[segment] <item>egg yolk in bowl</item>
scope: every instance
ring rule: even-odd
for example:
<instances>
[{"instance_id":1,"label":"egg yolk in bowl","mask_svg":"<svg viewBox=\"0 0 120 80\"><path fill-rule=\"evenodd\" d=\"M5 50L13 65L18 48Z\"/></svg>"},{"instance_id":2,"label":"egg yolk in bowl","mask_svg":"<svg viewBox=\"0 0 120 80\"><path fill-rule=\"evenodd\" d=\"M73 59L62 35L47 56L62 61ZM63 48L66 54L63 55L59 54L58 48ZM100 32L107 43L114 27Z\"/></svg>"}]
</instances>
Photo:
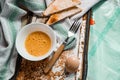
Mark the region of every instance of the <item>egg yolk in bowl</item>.
<instances>
[{"instance_id":1,"label":"egg yolk in bowl","mask_svg":"<svg viewBox=\"0 0 120 80\"><path fill-rule=\"evenodd\" d=\"M51 41L49 36L45 33L41 31L36 31L31 33L30 33L27 37L25 41L25 47L28 53L32 55L32 56L36 56L36 57L45 55L50 49L51 47Z\"/></svg>"}]
</instances>

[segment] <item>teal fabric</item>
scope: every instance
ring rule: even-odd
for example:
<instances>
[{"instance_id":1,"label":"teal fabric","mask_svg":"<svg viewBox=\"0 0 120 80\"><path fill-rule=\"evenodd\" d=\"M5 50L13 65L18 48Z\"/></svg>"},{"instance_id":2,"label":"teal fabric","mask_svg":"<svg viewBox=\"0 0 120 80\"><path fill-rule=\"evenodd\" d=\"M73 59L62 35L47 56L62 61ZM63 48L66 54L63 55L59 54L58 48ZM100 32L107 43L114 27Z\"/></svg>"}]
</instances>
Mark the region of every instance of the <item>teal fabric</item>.
<instances>
[{"instance_id":1,"label":"teal fabric","mask_svg":"<svg viewBox=\"0 0 120 80\"><path fill-rule=\"evenodd\" d=\"M28 8L28 9L32 11L45 10L46 8L45 2L42 0L34 0L36 1L32 0L18 0L17 4L18 2L18 5L22 5Z\"/></svg>"},{"instance_id":2,"label":"teal fabric","mask_svg":"<svg viewBox=\"0 0 120 80\"><path fill-rule=\"evenodd\" d=\"M14 46L15 38L15 37L17 33L20 28L20 15L21 17L24 13L24 11L23 11L13 4L16 2L14 1L8 0L10 1L5 0L1 0L0 3L1 8L0 19L0 35L1 33L0 40L0 80L6 80L10 79L13 74L15 70L16 61L17 55L17 53ZM18 25L17 27L15 26ZM11 3L12 1L12 5Z\"/></svg>"},{"instance_id":3,"label":"teal fabric","mask_svg":"<svg viewBox=\"0 0 120 80\"><path fill-rule=\"evenodd\" d=\"M65 40L67 38L68 34L68 29L65 27L70 26L72 25L67 24L66 26L66 21L64 19L63 21L53 25L52 27L56 32L58 35L62 36L62 39ZM64 49L65 50L71 49L75 47L76 43L76 38L73 36L69 38ZM64 35L63 36L63 34L64 34Z\"/></svg>"},{"instance_id":4,"label":"teal fabric","mask_svg":"<svg viewBox=\"0 0 120 80\"><path fill-rule=\"evenodd\" d=\"M99 3L99 5L94 6L93 11L93 12L92 16L95 21L95 24L90 26L90 38L89 42L88 59L88 70L87 79L90 80L120 80L120 35L119 37L120 33L120 0L108 0L106 1L101 1L101 3Z\"/></svg>"}]
</instances>

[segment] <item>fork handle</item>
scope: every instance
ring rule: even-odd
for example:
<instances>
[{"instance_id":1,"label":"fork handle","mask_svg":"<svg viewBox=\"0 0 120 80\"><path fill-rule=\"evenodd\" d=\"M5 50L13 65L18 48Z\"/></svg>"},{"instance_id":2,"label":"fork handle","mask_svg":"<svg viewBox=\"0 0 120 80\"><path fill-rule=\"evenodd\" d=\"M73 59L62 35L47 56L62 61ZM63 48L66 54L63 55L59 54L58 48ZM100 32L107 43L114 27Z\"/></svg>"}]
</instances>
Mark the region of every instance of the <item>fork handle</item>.
<instances>
[{"instance_id":1,"label":"fork handle","mask_svg":"<svg viewBox=\"0 0 120 80\"><path fill-rule=\"evenodd\" d=\"M55 63L61 54L65 46L66 45L62 44L53 55L51 59L48 63L44 70L44 73L48 73L49 71Z\"/></svg>"}]
</instances>

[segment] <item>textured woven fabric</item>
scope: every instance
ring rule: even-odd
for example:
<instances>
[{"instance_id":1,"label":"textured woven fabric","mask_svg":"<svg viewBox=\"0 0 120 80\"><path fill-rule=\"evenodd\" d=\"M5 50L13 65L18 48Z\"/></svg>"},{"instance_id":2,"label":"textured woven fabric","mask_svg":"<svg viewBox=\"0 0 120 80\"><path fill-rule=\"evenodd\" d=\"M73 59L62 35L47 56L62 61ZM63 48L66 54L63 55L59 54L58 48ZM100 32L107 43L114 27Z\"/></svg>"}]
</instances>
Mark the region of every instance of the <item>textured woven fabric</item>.
<instances>
[{"instance_id":1,"label":"textured woven fabric","mask_svg":"<svg viewBox=\"0 0 120 80\"><path fill-rule=\"evenodd\" d=\"M120 48L120 29L120 0L106 0L108 1L103 1L97 5L93 8L93 19L95 20L95 24L90 27L90 39L89 43L88 60L88 74L87 76L88 80L120 80Z\"/></svg>"}]
</instances>

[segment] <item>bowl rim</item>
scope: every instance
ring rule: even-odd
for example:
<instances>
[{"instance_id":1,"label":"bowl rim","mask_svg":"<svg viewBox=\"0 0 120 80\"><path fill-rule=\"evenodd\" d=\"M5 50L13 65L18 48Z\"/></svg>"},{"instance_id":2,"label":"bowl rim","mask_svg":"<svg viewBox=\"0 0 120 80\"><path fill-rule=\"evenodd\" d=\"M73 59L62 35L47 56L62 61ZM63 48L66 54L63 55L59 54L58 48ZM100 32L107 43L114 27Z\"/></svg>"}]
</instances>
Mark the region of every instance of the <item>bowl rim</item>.
<instances>
[{"instance_id":1,"label":"bowl rim","mask_svg":"<svg viewBox=\"0 0 120 80\"><path fill-rule=\"evenodd\" d=\"M56 36L54 30L48 25L43 23L30 23L30 24L28 24L22 27L22 29L20 29L20 31L18 32L17 37L16 37L15 46L16 46L16 48L19 54L24 58L31 61L39 61L44 59L51 55L54 50L56 46ZM51 32L54 39L53 39L53 43L52 44L53 46L51 46L50 50L46 54L38 57L36 57L29 54L27 51L24 53L24 52L22 52L22 50L19 49L19 45L18 45L18 42L21 41L17 39L21 36L21 32L24 31L26 28L29 28L30 26L32 26L32 25L42 25L42 27L47 27L47 29L49 29ZM29 56L32 56L33 58L27 57L23 55L22 55L27 53ZM33 26L36 27L36 26ZM49 36L51 38L51 37ZM38 26L37 26L38 27ZM41 26L40 27L41 27ZM44 32L45 33L45 32ZM51 39L52 40L52 39Z\"/></svg>"}]
</instances>

